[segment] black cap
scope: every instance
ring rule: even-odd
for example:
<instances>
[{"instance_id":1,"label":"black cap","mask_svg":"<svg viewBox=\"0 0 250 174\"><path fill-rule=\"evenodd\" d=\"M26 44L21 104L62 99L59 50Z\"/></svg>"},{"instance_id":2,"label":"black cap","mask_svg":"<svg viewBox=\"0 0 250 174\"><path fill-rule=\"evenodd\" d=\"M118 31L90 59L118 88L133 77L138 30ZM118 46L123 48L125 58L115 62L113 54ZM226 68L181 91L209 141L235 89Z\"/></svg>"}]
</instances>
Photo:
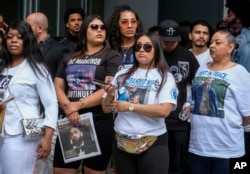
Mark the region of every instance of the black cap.
<instances>
[{"instance_id":1,"label":"black cap","mask_svg":"<svg viewBox=\"0 0 250 174\"><path fill-rule=\"evenodd\" d=\"M180 33L179 30L179 25L176 21L172 20L165 20L161 22L159 26L159 32L160 38L164 41L175 41L179 42L181 39Z\"/></svg>"}]
</instances>

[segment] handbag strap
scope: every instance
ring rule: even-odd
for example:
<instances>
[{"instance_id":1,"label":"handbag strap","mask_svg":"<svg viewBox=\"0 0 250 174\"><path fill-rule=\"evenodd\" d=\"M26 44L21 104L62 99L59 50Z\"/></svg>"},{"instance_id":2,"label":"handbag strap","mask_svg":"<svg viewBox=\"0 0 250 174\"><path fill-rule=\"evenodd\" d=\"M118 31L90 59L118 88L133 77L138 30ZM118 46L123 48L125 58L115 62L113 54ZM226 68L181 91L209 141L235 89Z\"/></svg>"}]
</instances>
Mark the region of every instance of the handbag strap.
<instances>
[{"instance_id":1,"label":"handbag strap","mask_svg":"<svg viewBox=\"0 0 250 174\"><path fill-rule=\"evenodd\" d=\"M14 102L16 106L22 117L23 119L24 117L24 116L21 111L21 110L17 104L16 99L15 101L15 96L12 94L9 86L10 86L9 84L11 83L11 87L12 85L12 84L15 80L16 76L14 76L16 74L22 74L20 73L24 70L28 63L27 64L27 60L24 60L25 62L24 61L20 68L16 71L11 80L12 81L8 80L7 83L7 90L8 90L10 95L14 96ZM7 79L8 77L8 67L7 69ZM44 117L42 116L43 114L43 113L39 116Z\"/></svg>"},{"instance_id":2,"label":"handbag strap","mask_svg":"<svg viewBox=\"0 0 250 174\"><path fill-rule=\"evenodd\" d=\"M12 93L9 87L9 84L10 80L7 80L7 90L9 93L9 95L11 95L15 98L13 100L17 108L17 109L20 113L22 117L23 118L24 118L22 113L16 102L15 97ZM9 74L8 73L8 67L7 70L7 79ZM13 75L13 77L14 77L14 76Z\"/></svg>"},{"instance_id":3,"label":"handbag strap","mask_svg":"<svg viewBox=\"0 0 250 174\"><path fill-rule=\"evenodd\" d=\"M13 100L17 108L17 109L21 115L23 119L24 117L18 105L17 105L15 97L11 92L9 88L9 86L7 86L7 90L8 90L10 95L14 96L14 99Z\"/></svg>"}]
</instances>

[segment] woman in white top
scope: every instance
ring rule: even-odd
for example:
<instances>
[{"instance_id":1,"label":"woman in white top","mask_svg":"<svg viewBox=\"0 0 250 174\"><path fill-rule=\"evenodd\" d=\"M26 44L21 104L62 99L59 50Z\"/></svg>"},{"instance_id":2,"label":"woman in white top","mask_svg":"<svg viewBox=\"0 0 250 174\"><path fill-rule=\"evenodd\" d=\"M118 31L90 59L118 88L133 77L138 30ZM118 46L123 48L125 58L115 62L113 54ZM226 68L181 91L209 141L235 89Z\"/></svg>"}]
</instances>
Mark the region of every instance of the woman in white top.
<instances>
[{"instance_id":1,"label":"woman in white top","mask_svg":"<svg viewBox=\"0 0 250 174\"><path fill-rule=\"evenodd\" d=\"M44 64L44 59L29 24L23 21L14 21L9 26L9 28L6 32L6 38L3 43L3 49L4 53L1 58L0 67L0 82L1 94L3 100L13 94L15 100L9 101L6 105L5 115L3 112L3 105L0 106L2 114L4 117L2 128L2 136L0 136L0 174L10 174L19 173L32 174L34 169L36 159L46 158L50 154L52 137L56 126L58 111L58 106L55 92L51 78L47 69ZM40 118L40 107L41 102L44 107L44 111L45 119L44 123L45 129L45 135L42 139L36 140L27 140L23 138L20 123L21 118Z\"/></svg>"},{"instance_id":2,"label":"woman in white top","mask_svg":"<svg viewBox=\"0 0 250 174\"><path fill-rule=\"evenodd\" d=\"M194 106L192 109L192 115L190 119L191 124L190 145L189 143L190 160L189 158L191 174L222 174L229 174L229 159L243 156L245 152L244 147L244 136L243 125L249 123L250 117L250 95L249 91L250 85L250 75L244 67L231 61L231 54L235 47L235 39L229 32L223 31L218 31L212 36L209 49L214 62L202 66L198 69L192 85L192 97L194 102Z\"/></svg>"},{"instance_id":3,"label":"woman in white top","mask_svg":"<svg viewBox=\"0 0 250 174\"><path fill-rule=\"evenodd\" d=\"M111 84L104 87L106 91L102 104L104 112L117 112L117 116L115 120L116 144L113 150L114 161L119 174L145 174L168 173L168 162L169 160L167 131L165 123L165 117L167 117L171 111L175 109L177 100L177 93L178 93L173 75L169 72L167 64L164 58L159 39L152 33L141 34L135 41L134 52L135 61L131 69L124 69L118 72ZM136 146L133 142L135 140L142 145ZM126 146L127 143L123 142L123 140L128 141L130 145ZM127 92L121 91L120 88L125 88Z\"/></svg>"}]
</instances>

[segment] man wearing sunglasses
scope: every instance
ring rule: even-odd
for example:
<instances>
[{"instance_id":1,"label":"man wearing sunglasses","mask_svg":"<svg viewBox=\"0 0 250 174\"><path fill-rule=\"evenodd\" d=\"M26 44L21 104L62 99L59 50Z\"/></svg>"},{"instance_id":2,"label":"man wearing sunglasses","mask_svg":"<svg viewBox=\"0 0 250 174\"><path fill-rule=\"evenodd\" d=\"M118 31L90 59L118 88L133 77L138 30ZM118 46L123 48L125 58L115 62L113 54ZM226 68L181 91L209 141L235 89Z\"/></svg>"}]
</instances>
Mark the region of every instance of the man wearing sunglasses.
<instances>
[{"instance_id":1,"label":"man wearing sunglasses","mask_svg":"<svg viewBox=\"0 0 250 174\"><path fill-rule=\"evenodd\" d=\"M186 101L187 97L187 85L191 83L199 66L198 62L194 55L187 49L177 44L181 41L181 38L179 30L179 25L176 21L172 20L165 20L160 23L159 28L159 34L162 45L164 52L165 58L169 66L170 70L175 77L179 93L177 102L177 106L176 110L171 112L169 116L166 119L166 123L168 132L169 140L169 149L170 159L169 170L169 174L187 174L187 159L189 135L189 124L187 120L182 121L178 116L181 111L183 106Z\"/></svg>"}]
</instances>

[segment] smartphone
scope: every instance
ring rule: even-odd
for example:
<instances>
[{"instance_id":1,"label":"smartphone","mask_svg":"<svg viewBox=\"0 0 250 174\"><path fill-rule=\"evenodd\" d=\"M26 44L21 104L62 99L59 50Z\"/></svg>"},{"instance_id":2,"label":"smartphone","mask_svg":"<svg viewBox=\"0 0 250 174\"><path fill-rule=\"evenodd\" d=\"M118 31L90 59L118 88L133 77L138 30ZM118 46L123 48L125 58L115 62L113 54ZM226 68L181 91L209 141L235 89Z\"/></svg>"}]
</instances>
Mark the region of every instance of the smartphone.
<instances>
[{"instance_id":1,"label":"smartphone","mask_svg":"<svg viewBox=\"0 0 250 174\"><path fill-rule=\"evenodd\" d=\"M95 79L91 81L93 82L92 83L101 87L103 86L101 85L107 85L109 84L102 81Z\"/></svg>"}]
</instances>

